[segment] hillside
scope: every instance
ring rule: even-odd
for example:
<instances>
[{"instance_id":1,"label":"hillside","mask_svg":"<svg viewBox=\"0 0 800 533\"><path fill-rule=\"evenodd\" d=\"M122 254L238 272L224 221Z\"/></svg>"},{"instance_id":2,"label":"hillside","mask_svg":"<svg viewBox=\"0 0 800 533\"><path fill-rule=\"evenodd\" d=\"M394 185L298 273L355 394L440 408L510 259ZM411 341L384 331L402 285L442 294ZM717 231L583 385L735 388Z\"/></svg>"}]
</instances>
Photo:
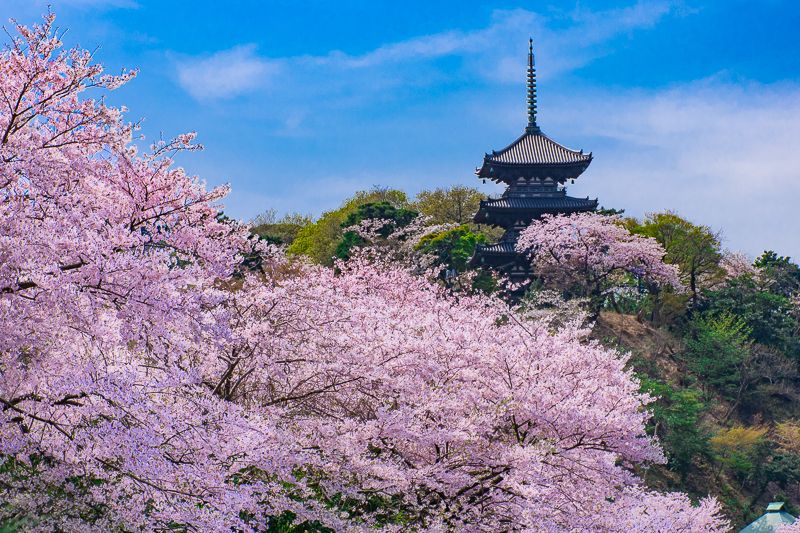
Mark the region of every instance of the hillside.
<instances>
[{"instance_id":1,"label":"hillside","mask_svg":"<svg viewBox=\"0 0 800 533\"><path fill-rule=\"evenodd\" d=\"M800 394L796 386L789 390L773 390L766 405L784 407L779 409L761 410L747 404L748 409L738 409L722 396L709 391L697 394L704 384L687 367L685 355L686 345L684 339L663 327L658 328L632 315L604 311L598 319L591 334L594 339L630 354L630 367L662 397L654 404L655 418L651 428L662 440L669 462L641 473L647 485L654 489L683 491L696 498L711 494L724 503L726 512L737 529L760 515L770 501L785 501L791 513L797 515L800 508L800 483L798 479L797 456L789 452L785 436L779 430L796 414L797 398ZM731 431L725 428L744 428L740 433L732 434L729 443L719 437ZM793 400L794 412L786 406L787 400ZM664 385L653 388L653 381ZM700 405L691 404L695 396Z\"/></svg>"}]
</instances>

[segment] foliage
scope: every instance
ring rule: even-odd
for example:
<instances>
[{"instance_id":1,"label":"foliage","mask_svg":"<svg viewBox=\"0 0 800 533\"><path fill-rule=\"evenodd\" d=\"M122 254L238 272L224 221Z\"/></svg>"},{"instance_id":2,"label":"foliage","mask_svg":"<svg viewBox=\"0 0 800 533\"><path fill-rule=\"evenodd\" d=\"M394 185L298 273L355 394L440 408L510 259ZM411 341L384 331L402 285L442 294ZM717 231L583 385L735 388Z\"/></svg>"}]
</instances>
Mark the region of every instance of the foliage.
<instances>
[{"instance_id":1,"label":"foliage","mask_svg":"<svg viewBox=\"0 0 800 533\"><path fill-rule=\"evenodd\" d=\"M336 257L346 260L350 258L353 247L366 245L368 240L354 229L346 229L355 227L365 221L374 221L379 225L374 228L374 237L385 239L400 229L409 225L419 214L415 211L403 208L398 208L385 201L362 204L346 218L342 225L346 230L335 250Z\"/></svg>"},{"instance_id":2,"label":"foliage","mask_svg":"<svg viewBox=\"0 0 800 533\"><path fill-rule=\"evenodd\" d=\"M773 268L762 264L753 275L746 275L731 279L723 286L706 294L708 302L705 307L712 313L728 312L734 314L743 320L751 331L752 339L756 342L779 349L791 357L800 358L800 322L795 312L796 306L792 298L784 293L792 286L792 276L782 276L790 267Z\"/></svg>"},{"instance_id":3,"label":"foliage","mask_svg":"<svg viewBox=\"0 0 800 533\"><path fill-rule=\"evenodd\" d=\"M668 263L680 267L681 281L688 287L693 303L696 307L701 289L711 287L723 279L725 273L720 264L722 257L719 235L706 226L696 225L670 211L663 213L648 214L642 222L630 219L625 223L633 233L653 238L662 245L666 253L664 260Z\"/></svg>"},{"instance_id":4,"label":"foliage","mask_svg":"<svg viewBox=\"0 0 800 533\"><path fill-rule=\"evenodd\" d=\"M375 188L369 191L360 191L344 202L339 209L323 213L317 221L304 227L299 230L295 239L286 251L292 255L302 255L319 264L332 265L343 234L343 225L351 214L356 212L361 205L379 202L387 202L398 209L407 205L407 197L402 191L387 189Z\"/></svg>"},{"instance_id":5,"label":"foliage","mask_svg":"<svg viewBox=\"0 0 800 533\"><path fill-rule=\"evenodd\" d=\"M768 427L744 427L735 425L731 428L722 430L710 441L717 461L720 466L728 469L739 481L743 487L748 487L754 494L754 502L771 487L773 491L778 488L785 490L800 483L800 456L781 448L771 439Z\"/></svg>"},{"instance_id":6,"label":"foliage","mask_svg":"<svg viewBox=\"0 0 800 533\"><path fill-rule=\"evenodd\" d=\"M766 251L754 262L754 266L764 275L762 279L766 285L766 289L775 294L788 297L800 292L800 266L792 262L789 257L779 256L773 251Z\"/></svg>"},{"instance_id":7,"label":"foliage","mask_svg":"<svg viewBox=\"0 0 800 533\"><path fill-rule=\"evenodd\" d=\"M294 240L301 229L311 224L312 220L310 216L294 213L278 218L274 210L269 210L256 217L251 221L251 232L257 235L261 238L272 244L279 244L290 245Z\"/></svg>"},{"instance_id":8,"label":"foliage","mask_svg":"<svg viewBox=\"0 0 800 533\"><path fill-rule=\"evenodd\" d=\"M385 238L398 229L406 226L417 217L418 213L415 211L403 208L399 208L385 201L379 202L372 202L359 205L357 209L346 218L343 224L344 228L354 226L365 220L375 220L386 221L378 230L379 235Z\"/></svg>"},{"instance_id":9,"label":"foliage","mask_svg":"<svg viewBox=\"0 0 800 533\"><path fill-rule=\"evenodd\" d=\"M481 192L474 188L456 185L448 188L438 188L431 190L424 190L418 193L412 207L430 220L431 224L446 224L450 223L462 225L471 222L479 207L480 201L486 197Z\"/></svg>"},{"instance_id":10,"label":"foliage","mask_svg":"<svg viewBox=\"0 0 800 533\"><path fill-rule=\"evenodd\" d=\"M545 281L562 287L568 292L580 297L588 297L592 309L596 314L619 287L627 285L644 289L646 285L680 287L677 268L663 263L664 250L654 239L631 234L621 223L618 217L586 213L567 216L543 216L541 220L536 220L520 234L517 244L518 251L529 254L535 270Z\"/></svg>"},{"instance_id":11,"label":"foliage","mask_svg":"<svg viewBox=\"0 0 800 533\"><path fill-rule=\"evenodd\" d=\"M702 402L698 391L691 389L677 389L667 384L654 379L642 379L642 390L658 398L650 406L653 416L649 426L653 434L657 435L666 452L671 469L681 474L684 478L693 468L694 458L708 453L708 434L699 424L701 414L705 411L706 405Z\"/></svg>"},{"instance_id":12,"label":"foliage","mask_svg":"<svg viewBox=\"0 0 800 533\"><path fill-rule=\"evenodd\" d=\"M793 420L788 420L781 423L778 423L775 428L776 437L776 441L781 448L786 451L800 456L800 422Z\"/></svg>"},{"instance_id":13,"label":"foliage","mask_svg":"<svg viewBox=\"0 0 800 533\"><path fill-rule=\"evenodd\" d=\"M695 319L690 326L690 332L686 339L686 349L685 356L691 371L701 377L704 387L713 387L725 397L732 400L739 399L742 392L743 367L750 357L750 330L742 319L730 313L700 316Z\"/></svg>"},{"instance_id":14,"label":"foliage","mask_svg":"<svg viewBox=\"0 0 800 533\"><path fill-rule=\"evenodd\" d=\"M421 252L435 255L440 263L448 268L463 272L467 269L468 262L473 255L478 244L485 244L488 240L483 234L473 232L466 224L457 227L436 233L430 233L422 237L417 246Z\"/></svg>"},{"instance_id":15,"label":"foliage","mask_svg":"<svg viewBox=\"0 0 800 533\"><path fill-rule=\"evenodd\" d=\"M712 450L720 463L731 469L740 477L744 477L751 473L755 467L754 462L758 448L764 441L764 437L767 432L767 428L761 427L747 427L735 426L720 431L708 440Z\"/></svg>"},{"instance_id":16,"label":"foliage","mask_svg":"<svg viewBox=\"0 0 800 533\"><path fill-rule=\"evenodd\" d=\"M346 260L350 258L352 249L358 247L366 245L367 241L355 231L346 231L343 235L341 240L335 250L335 257Z\"/></svg>"},{"instance_id":17,"label":"foliage","mask_svg":"<svg viewBox=\"0 0 800 533\"><path fill-rule=\"evenodd\" d=\"M607 208L602 206L596 209L595 213L606 216L620 216L625 213L625 209Z\"/></svg>"},{"instance_id":18,"label":"foliage","mask_svg":"<svg viewBox=\"0 0 800 533\"><path fill-rule=\"evenodd\" d=\"M499 287L498 278L490 272L485 270L479 270L473 278L471 284L472 290L480 292L484 294L490 294L495 293Z\"/></svg>"}]
</instances>

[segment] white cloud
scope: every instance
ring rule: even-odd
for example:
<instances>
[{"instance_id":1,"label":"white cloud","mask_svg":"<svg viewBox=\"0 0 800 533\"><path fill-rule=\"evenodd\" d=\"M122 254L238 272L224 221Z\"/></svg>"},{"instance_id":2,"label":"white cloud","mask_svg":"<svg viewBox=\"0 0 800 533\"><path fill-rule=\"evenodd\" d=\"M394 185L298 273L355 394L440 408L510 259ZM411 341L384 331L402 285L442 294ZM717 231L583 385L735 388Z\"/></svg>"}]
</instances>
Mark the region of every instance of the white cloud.
<instances>
[{"instance_id":1,"label":"white cloud","mask_svg":"<svg viewBox=\"0 0 800 533\"><path fill-rule=\"evenodd\" d=\"M728 246L755 255L768 248L800 258L800 220L797 203L800 198L800 171L798 143L800 136L800 86L793 84L734 83L717 77L658 91L621 91L597 90L588 94L570 94L567 101L557 102L551 113L559 130L570 131L595 144L595 160L576 188L584 194L598 195L605 205L628 208L632 215L672 208L693 220L722 230Z\"/></svg>"},{"instance_id":2,"label":"white cloud","mask_svg":"<svg viewBox=\"0 0 800 533\"><path fill-rule=\"evenodd\" d=\"M254 45L245 45L218 52L206 57L183 59L177 63L178 84L194 98L198 100L226 99L261 88L267 84L272 76L280 70L280 62L258 57Z\"/></svg>"},{"instance_id":3,"label":"white cloud","mask_svg":"<svg viewBox=\"0 0 800 533\"><path fill-rule=\"evenodd\" d=\"M405 41L384 45L361 56L350 56L341 52L332 52L328 57L333 63L352 68L373 67L396 62L426 60L444 56L476 52L481 46L486 45L488 30L483 30L469 33L453 31L418 37Z\"/></svg>"},{"instance_id":4,"label":"white cloud","mask_svg":"<svg viewBox=\"0 0 800 533\"><path fill-rule=\"evenodd\" d=\"M484 65L500 65L500 73L513 72L513 76L502 76L503 81L518 81L520 69L526 58L520 51L529 36L533 36L537 43L544 43L541 49L555 59L549 67L550 75L582 66L605 53L597 46L621 34L642 28L650 28L675 9L668 1L639 1L631 6L603 11L592 11L578 8L571 13L556 18L566 19L565 29L553 30L549 27L555 19L525 9L497 10L493 13L491 22L487 27L471 31L447 31L383 45L363 55L353 56L337 50L322 58L306 58L319 63L329 63L340 67L353 68L378 67L389 63L416 62L447 56L479 56ZM486 69L485 73L496 80L497 69Z\"/></svg>"},{"instance_id":5,"label":"white cloud","mask_svg":"<svg viewBox=\"0 0 800 533\"><path fill-rule=\"evenodd\" d=\"M337 92L349 102L357 101L393 86L437 83L448 77L457 77L460 72L446 72L431 66L420 76L420 66L442 57L461 56L471 75L481 76L493 82L518 82L524 69L527 38L532 34L541 45L538 49L548 58L545 78L580 67L607 53L600 45L621 34L640 28L650 27L672 11L671 4L663 1L639 2L625 8L594 12L580 9L557 18L563 29L553 30L548 27L555 20L524 9L494 11L490 22L486 27L470 31L450 30L383 45L362 55L351 55L337 49L321 56L305 56L270 59L258 56L253 46L242 46L219 52L207 57L185 59L178 63L178 81L196 99L207 100L224 98L259 89L261 82L275 72L279 65L284 65L282 84L288 92Z\"/></svg>"}]
</instances>

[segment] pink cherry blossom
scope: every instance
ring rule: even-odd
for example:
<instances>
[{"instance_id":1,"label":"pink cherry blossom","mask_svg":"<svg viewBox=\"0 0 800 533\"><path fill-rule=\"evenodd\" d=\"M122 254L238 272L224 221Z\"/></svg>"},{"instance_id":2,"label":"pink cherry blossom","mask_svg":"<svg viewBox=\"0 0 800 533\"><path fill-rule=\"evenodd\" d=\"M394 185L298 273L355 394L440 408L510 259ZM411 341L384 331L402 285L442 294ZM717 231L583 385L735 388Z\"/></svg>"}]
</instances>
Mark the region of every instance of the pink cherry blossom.
<instances>
[{"instance_id":1,"label":"pink cherry blossom","mask_svg":"<svg viewBox=\"0 0 800 533\"><path fill-rule=\"evenodd\" d=\"M796 520L791 524L786 524L776 527L775 532L778 533L800 533L800 520Z\"/></svg>"},{"instance_id":2,"label":"pink cherry blossom","mask_svg":"<svg viewBox=\"0 0 800 533\"><path fill-rule=\"evenodd\" d=\"M745 254L741 252L725 251L722 255L720 266L724 269L727 278L734 278L746 275L754 275L757 273L757 269L753 265L753 260Z\"/></svg>"},{"instance_id":3,"label":"pink cherry blossom","mask_svg":"<svg viewBox=\"0 0 800 533\"><path fill-rule=\"evenodd\" d=\"M606 216L593 213L579 213L570 215L544 215L541 220L535 220L520 234L517 244L517 251L528 254L538 275L545 281L554 281L579 290L578 296L589 297L595 307L600 306L607 297L625 283L625 277L630 276L646 285L669 286L681 290L677 267L663 263L665 251L655 239L632 234L624 227L618 216Z\"/></svg>"},{"instance_id":4,"label":"pink cherry blossom","mask_svg":"<svg viewBox=\"0 0 800 533\"><path fill-rule=\"evenodd\" d=\"M491 296L452 294L397 262L383 262L364 254L330 269L289 260L274 248L248 240L246 228L217 216L225 189L211 189L173 164L173 153L193 149L191 133L154 146L150 153L138 154L120 111L82 95L92 89L113 89L130 77L106 77L83 50L60 51L50 15L42 26L19 27L20 36L0 58L0 335L0 465L0 518L21 519L30 531L190 530L201 531L264 531L271 517L292 511L299 521L318 521L338 531L370 529L382 524L364 501L382 498L391 530L403 529L390 515L400 512L414 530L643 531L724 531L726 526L713 500L694 508L685 496L649 493L632 471L664 460L656 441L644 433L649 401L621 354L586 340L586 332L572 322L552 333L547 320L535 321ZM244 252L261 256L258 272L240 267ZM668 271L646 262L654 277L668 281ZM332 502L348 499L347 513Z\"/></svg>"}]
</instances>

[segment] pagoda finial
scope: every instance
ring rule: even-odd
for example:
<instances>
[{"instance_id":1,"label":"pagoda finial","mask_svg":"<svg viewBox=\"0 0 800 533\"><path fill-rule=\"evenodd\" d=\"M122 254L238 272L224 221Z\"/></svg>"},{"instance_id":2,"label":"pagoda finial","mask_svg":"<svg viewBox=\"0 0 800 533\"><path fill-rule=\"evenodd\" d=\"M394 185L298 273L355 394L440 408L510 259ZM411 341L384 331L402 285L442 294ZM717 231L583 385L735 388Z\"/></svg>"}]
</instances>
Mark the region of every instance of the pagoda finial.
<instances>
[{"instance_id":1,"label":"pagoda finial","mask_svg":"<svg viewBox=\"0 0 800 533\"><path fill-rule=\"evenodd\" d=\"M536 84L536 74L533 47L533 39L529 38L528 70L527 73L527 103L528 123L526 129L529 132L538 132L539 130L536 120L537 105Z\"/></svg>"}]
</instances>

